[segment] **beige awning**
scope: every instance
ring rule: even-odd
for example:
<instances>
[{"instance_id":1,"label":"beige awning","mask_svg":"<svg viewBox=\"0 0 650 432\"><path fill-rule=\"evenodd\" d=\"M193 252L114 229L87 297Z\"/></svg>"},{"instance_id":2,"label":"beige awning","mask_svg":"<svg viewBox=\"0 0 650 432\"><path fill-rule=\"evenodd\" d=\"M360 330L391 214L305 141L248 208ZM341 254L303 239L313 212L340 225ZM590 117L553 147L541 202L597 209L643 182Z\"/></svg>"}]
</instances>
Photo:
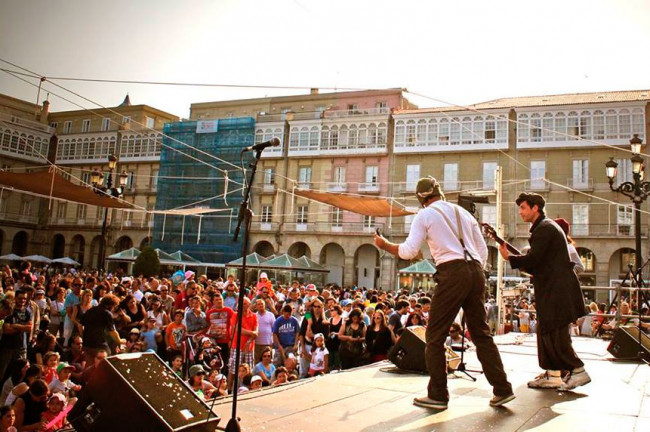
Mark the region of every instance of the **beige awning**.
<instances>
[{"instance_id":1,"label":"beige awning","mask_svg":"<svg viewBox=\"0 0 650 432\"><path fill-rule=\"evenodd\" d=\"M325 203L344 210L368 216L379 217L404 216L414 214L414 212L405 209L404 207L392 204L387 199L372 196L360 195L352 195L337 193L320 192L309 190L297 189L293 192L299 196Z\"/></svg>"},{"instance_id":2,"label":"beige awning","mask_svg":"<svg viewBox=\"0 0 650 432\"><path fill-rule=\"evenodd\" d=\"M25 173L17 173L0 171L0 186L11 188L29 193L80 203L102 207L130 209L135 207L130 203L110 197L106 195L100 195L96 193L88 186L76 185L65 179L54 170L50 171L46 171Z\"/></svg>"}]
</instances>

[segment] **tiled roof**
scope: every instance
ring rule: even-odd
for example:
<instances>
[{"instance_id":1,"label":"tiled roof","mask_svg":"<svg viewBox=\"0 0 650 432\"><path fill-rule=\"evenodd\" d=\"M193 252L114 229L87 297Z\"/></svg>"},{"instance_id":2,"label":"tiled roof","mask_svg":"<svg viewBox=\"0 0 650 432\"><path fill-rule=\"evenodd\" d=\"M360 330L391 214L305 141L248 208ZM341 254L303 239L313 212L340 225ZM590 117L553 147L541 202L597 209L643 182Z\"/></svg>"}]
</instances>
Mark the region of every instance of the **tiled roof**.
<instances>
[{"instance_id":1,"label":"tiled roof","mask_svg":"<svg viewBox=\"0 0 650 432\"><path fill-rule=\"evenodd\" d=\"M416 110L403 110L395 112L397 114L411 114L433 112L441 112L474 110L497 109L507 109L521 107L535 107L568 105L644 101L650 101L650 90L637 90L633 91L617 91L552 95L503 98L479 103L462 107L458 106L440 107Z\"/></svg>"}]
</instances>

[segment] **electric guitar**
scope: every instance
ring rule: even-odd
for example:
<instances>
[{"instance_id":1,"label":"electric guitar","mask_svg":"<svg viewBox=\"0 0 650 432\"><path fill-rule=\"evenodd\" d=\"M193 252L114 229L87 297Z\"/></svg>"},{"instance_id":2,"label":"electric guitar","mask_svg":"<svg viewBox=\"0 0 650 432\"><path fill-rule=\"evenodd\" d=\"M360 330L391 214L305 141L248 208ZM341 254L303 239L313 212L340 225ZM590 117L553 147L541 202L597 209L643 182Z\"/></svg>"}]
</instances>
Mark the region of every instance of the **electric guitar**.
<instances>
[{"instance_id":1,"label":"electric guitar","mask_svg":"<svg viewBox=\"0 0 650 432\"><path fill-rule=\"evenodd\" d=\"M496 230L490 225L486 223L481 223L481 226L485 235L491 238L496 241L500 245L505 243L508 250L511 254L518 255L523 255L520 251L509 243L496 234Z\"/></svg>"}]
</instances>

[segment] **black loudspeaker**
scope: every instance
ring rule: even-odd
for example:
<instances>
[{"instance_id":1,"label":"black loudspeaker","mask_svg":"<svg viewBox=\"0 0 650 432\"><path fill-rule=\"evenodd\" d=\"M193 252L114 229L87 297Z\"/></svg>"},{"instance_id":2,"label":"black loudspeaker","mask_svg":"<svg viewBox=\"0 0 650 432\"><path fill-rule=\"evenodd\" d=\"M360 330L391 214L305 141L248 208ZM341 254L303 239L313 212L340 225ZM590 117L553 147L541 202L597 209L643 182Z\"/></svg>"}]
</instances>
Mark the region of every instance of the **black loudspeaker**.
<instances>
[{"instance_id":1,"label":"black loudspeaker","mask_svg":"<svg viewBox=\"0 0 650 432\"><path fill-rule=\"evenodd\" d=\"M399 368L407 370L418 371L428 373L425 360L425 327L421 326L412 326L404 329L396 345L392 347L388 354L388 359Z\"/></svg>"},{"instance_id":2,"label":"black loudspeaker","mask_svg":"<svg viewBox=\"0 0 650 432\"><path fill-rule=\"evenodd\" d=\"M650 337L638 328L640 327L632 326L634 327L619 327L614 333L614 335L608 347L608 351L616 358L623 359L636 359L640 353L640 357L650 362ZM639 333L641 336L641 345L639 345Z\"/></svg>"},{"instance_id":3,"label":"black loudspeaker","mask_svg":"<svg viewBox=\"0 0 650 432\"><path fill-rule=\"evenodd\" d=\"M101 362L79 394L79 399L67 417L77 432L104 431L138 432L153 431L214 431L219 421L219 417L213 413L208 420L209 407L154 353L134 353L112 356Z\"/></svg>"}]
</instances>

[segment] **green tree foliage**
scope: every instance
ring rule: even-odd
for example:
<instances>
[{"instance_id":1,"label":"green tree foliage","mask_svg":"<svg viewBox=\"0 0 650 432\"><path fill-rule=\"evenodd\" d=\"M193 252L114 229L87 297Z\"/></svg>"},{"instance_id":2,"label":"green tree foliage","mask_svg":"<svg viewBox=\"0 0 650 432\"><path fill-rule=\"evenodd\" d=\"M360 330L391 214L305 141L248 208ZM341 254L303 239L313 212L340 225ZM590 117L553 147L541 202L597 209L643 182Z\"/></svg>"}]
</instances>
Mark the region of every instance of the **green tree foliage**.
<instances>
[{"instance_id":1,"label":"green tree foliage","mask_svg":"<svg viewBox=\"0 0 650 432\"><path fill-rule=\"evenodd\" d=\"M140 254L136 259L134 265L133 274L137 276L142 275L145 277L147 277L159 275L160 271L160 262L158 256L155 251L151 246L145 246L142 250Z\"/></svg>"}]
</instances>

